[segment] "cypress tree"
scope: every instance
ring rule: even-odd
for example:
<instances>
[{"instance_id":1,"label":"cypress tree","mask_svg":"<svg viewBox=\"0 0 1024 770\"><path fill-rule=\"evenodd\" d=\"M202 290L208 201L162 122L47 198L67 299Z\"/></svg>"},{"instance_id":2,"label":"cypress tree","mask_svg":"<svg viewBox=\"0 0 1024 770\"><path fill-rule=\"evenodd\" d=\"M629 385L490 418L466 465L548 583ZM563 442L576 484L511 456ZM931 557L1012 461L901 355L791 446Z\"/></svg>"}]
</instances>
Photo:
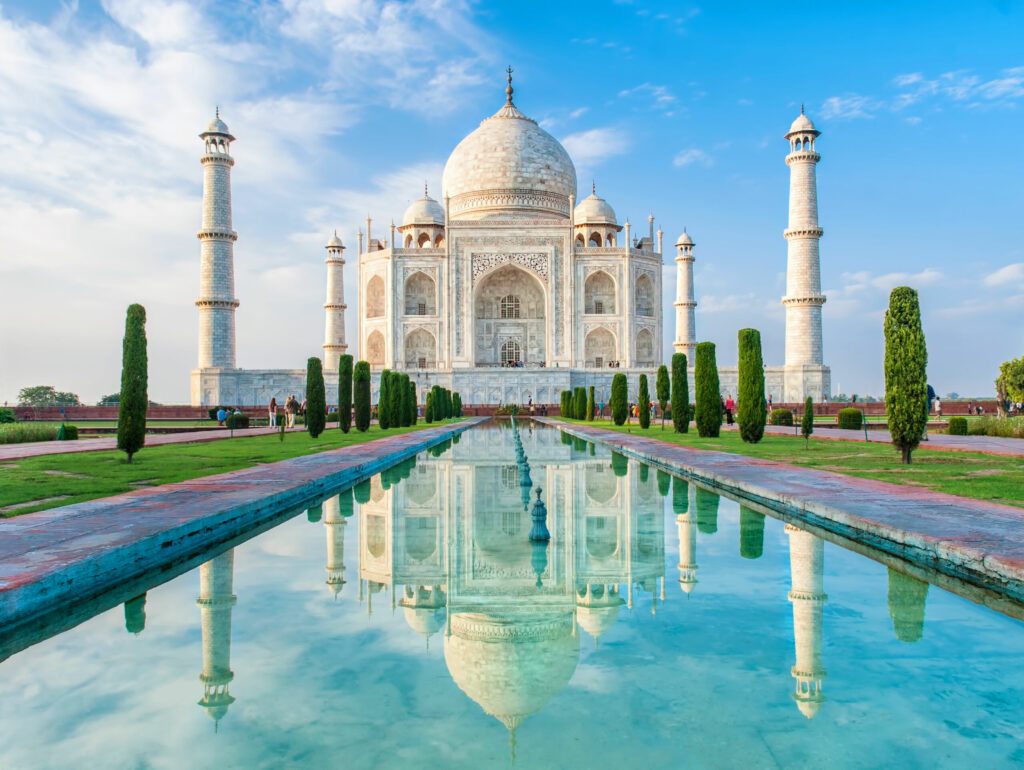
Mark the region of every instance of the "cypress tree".
<instances>
[{"instance_id":1,"label":"cypress tree","mask_svg":"<svg viewBox=\"0 0 1024 770\"><path fill-rule=\"evenodd\" d=\"M809 441L809 437L813 434L814 424L814 414L812 397L808 396L805 401L804 413L801 419L801 434L805 439L805 448L807 448Z\"/></svg>"},{"instance_id":2,"label":"cypress tree","mask_svg":"<svg viewBox=\"0 0 1024 770\"><path fill-rule=\"evenodd\" d=\"M435 394L432 388L427 393L425 403L424 419L426 423L431 424L434 422L434 400Z\"/></svg>"},{"instance_id":3,"label":"cypress tree","mask_svg":"<svg viewBox=\"0 0 1024 770\"><path fill-rule=\"evenodd\" d=\"M392 424L390 412L391 400L390 396L391 372L389 369L384 369L381 373L379 384L377 407L378 421L379 426L382 430L390 428Z\"/></svg>"},{"instance_id":4,"label":"cypress tree","mask_svg":"<svg viewBox=\"0 0 1024 770\"><path fill-rule=\"evenodd\" d=\"M681 433L687 433L690 419L689 408L688 365L687 356L682 353L675 353L672 357L672 377L671 390L672 418L675 431Z\"/></svg>"},{"instance_id":5,"label":"cypress tree","mask_svg":"<svg viewBox=\"0 0 1024 770\"><path fill-rule=\"evenodd\" d=\"M338 406L339 414L339 427L344 434L349 432L352 421L352 395L353 359L351 355L345 354L340 357L339 368L339 402Z\"/></svg>"},{"instance_id":6,"label":"cypress tree","mask_svg":"<svg viewBox=\"0 0 1024 770\"><path fill-rule=\"evenodd\" d=\"M406 389L404 381L406 375L396 371L392 373L389 397L389 414L392 427L399 427L407 424L405 403Z\"/></svg>"},{"instance_id":7,"label":"cypress tree","mask_svg":"<svg viewBox=\"0 0 1024 770\"><path fill-rule=\"evenodd\" d=\"M640 427L645 430L649 428L650 424L650 396L648 388L648 382L646 374L640 374L639 383L638 399L637 403Z\"/></svg>"},{"instance_id":8,"label":"cypress tree","mask_svg":"<svg viewBox=\"0 0 1024 770\"><path fill-rule=\"evenodd\" d=\"M610 405L614 424L620 426L624 424L628 415L628 387L626 375L620 372L614 375L612 379Z\"/></svg>"},{"instance_id":9,"label":"cypress tree","mask_svg":"<svg viewBox=\"0 0 1024 770\"><path fill-rule=\"evenodd\" d=\"M454 414L453 406L452 391L446 388L444 391L445 397L446 419L452 418Z\"/></svg>"},{"instance_id":10,"label":"cypress tree","mask_svg":"<svg viewBox=\"0 0 1024 770\"><path fill-rule=\"evenodd\" d=\"M884 322L885 350L885 389L888 426L893 443L901 452L902 463L912 463L912 453L918 446L926 429L928 410L927 381L926 377L927 351L921 322L918 293L906 286L893 289Z\"/></svg>"},{"instance_id":11,"label":"cypress tree","mask_svg":"<svg viewBox=\"0 0 1024 770\"><path fill-rule=\"evenodd\" d=\"M145 445L146 415L148 404L148 363L147 342L145 330L146 314L145 308L139 304L132 304L127 308L125 331L123 342L121 384L119 403L117 437L117 448L127 453L127 462L131 464L134 454Z\"/></svg>"},{"instance_id":12,"label":"cypress tree","mask_svg":"<svg viewBox=\"0 0 1024 770\"><path fill-rule=\"evenodd\" d=\"M763 438L766 419L765 382L760 333L755 329L741 329L738 333L738 391L737 420L742 440L748 443L757 443Z\"/></svg>"},{"instance_id":13,"label":"cypress tree","mask_svg":"<svg viewBox=\"0 0 1024 770\"><path fill-rule=\"evenodd\" d=\"M670 384L668 370L666 365L662 364L657 370L656 383L656 396L662 416L662 430L664 430L665 418L665 411L670 399Z\"/></svg>"},{"instance_id":14,"label":"cypress tree","mask_svg":"<svg viewBox=\"0 0 1024 770\"><path fill-rule=\"evenodd\" d=\"M417 406L417 392L415 382L409 377L406 384L407 392L407 406L409 417L409 425L414 426L418 423Z\"/></svg>"},{"instance_id":15,"label":"cypress tree","mask_svg":"<svg viewBox=\"0 0 1024 770\"><path fill-rule=\"evenodd\" d=\"M305 419L307 431L312 438L316 438L323 432L326 422L326 393L321 360L317 357L309 357L307 364L306 395L307 406Z\"/></svg>"},{"instance_id":16,"label":"cypress tree","mask_svg":"<svg viewBox=\"0 0 1024 770\"><path fill-rule=\"evenodd\" d=\"M563 390L560 397L560 415L567 418L571 418L572 416L569 406L569 391Z\"/></svg>"},{"instance_id":17,"label":"cypress tree","mask_svg":"<svg viewBox=\"0 0 1024 770\"><path fill-rule=\"evenodd\" d=\"M453 395L453 417L462 417L462 402L461 395L456 391Z\"/></svg>"},{"instance_id":18,"label":"cypress tree","mask_svg":"<svg viewBox=\"0 0 1024 770\"><path fill-rule=\"evenodd\" d=\"M586 411L586 391L584 387L580 386L575 388L574 403L574 417L579 420L585 419Z\"/></svg>"},{"instance_id":19,"label":"cypress tree","mask_svg":"<svg viewBox=\"0 0 1024 770\"><path fill-rule=\"evenodd\" d=\"M365 361L358 361L355 366L353 372L353 395L355 424L358 432L366 432L370 426L371 405L370 374L369 364Z\"/></svg>"},{"instance_id":20,"label":"cypress tree","mask_svg":"<svg viewBox=\"0 0 1024 770\"><path fill-rule=\"evenodd\" d=\"M722 417L720 386L717 368L714 343L702 342L697 345L695 357L695 399L696 421L698 433L701 437L719 437Z\"/></svg>"},{"instance_id":21,"label":"cypress tree","mask_svg":"<svg viewBox=\"0 0 1024 770\"><path fill-rule=\"evenodd\" d=\"M594 421L595 413L595 386L589 386L585 417L587 421Z\"/></svg>"}]
</instances>

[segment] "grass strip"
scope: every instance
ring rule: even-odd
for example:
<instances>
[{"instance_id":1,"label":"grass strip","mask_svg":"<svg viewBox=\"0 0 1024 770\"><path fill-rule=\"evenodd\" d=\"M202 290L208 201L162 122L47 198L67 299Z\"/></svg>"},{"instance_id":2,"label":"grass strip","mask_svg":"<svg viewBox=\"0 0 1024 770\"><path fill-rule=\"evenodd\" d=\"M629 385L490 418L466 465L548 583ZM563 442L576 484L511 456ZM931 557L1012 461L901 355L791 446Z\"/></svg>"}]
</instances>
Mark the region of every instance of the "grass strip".
<instances>
[{"instance_id":1,"label":"grass strip","mask_svg":"<svg viewBox=\"0 0 1024 770\"><path fill-rule=\"evenodd\" d=\"M700 438L695 431L685 434L674 433L669 425L664 431L654 422L648 430L641 430L637 424L616 426L610 421L589 422L556 418L567 423L586 425L622 433L631 433L677 445L736 454L879 481L915 486L964 497L1024 507L1024 459L968 452L931 450L925 444L913 453L913 465L900 465L898 452L889 444L815 440L806 443L802 438L767 433L759 444L744 444L738 432L724 431L719 438Z\"/></svg>"},{"instance_id":2,"label":"grass strip","mask_svg":"<svg viewBox=\"0 0 1024 770\"><path fill-rule=\"evenodd\" d=\"M420 422L417 426L382 430L373 424L365 434L354 430L346 434L337 429L327 430L316 440L304 432L286 433L283 442L276 432L261 436L227 438L209 442L165 445L145 448L136 455L132 464L125 463L125 454L116 450L50 455L0 463L0 516L9 517L98 498L112 496L145 486L154 486L184 481L335 449L459 421L454 419L430 424Z\"/></svg>"}]
</instances>

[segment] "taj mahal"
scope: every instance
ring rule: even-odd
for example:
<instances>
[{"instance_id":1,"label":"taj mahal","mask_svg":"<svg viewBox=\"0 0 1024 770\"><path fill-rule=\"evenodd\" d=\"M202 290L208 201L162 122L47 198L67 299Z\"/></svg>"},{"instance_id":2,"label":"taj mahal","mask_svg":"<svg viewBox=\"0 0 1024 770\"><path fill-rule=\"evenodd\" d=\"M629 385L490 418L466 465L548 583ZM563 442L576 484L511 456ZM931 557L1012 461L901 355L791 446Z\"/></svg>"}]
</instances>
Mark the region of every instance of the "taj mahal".
<instances>
[{"instance_id":1,"label":"taj mahal","mask_svg":"<svg viewBox=\"0 0 1024 770\"><path fill-rule=\"evenodd\" d=\"M641 373L652 379L663 358L663 233L651 215L643 232L619 220L612 206L591 186L590 194L578 201L577 171L565 147L514 104L511 68L503 105L458 144L446 162L439 201L427 190L407 208L401 222L376 235L371 217L357 232L358 355L372 366L374 399L380 372L386 368L412 373L421 394L435 383L461 393L465 404L557 403L562 389L594 386L598 400L607 400L613 374L624 372L635 395ZM257 404L305 392L305 370L239 369L236 358L234 267L231 191L232 135L219 113L203 133L204 190L202 207L198 366L191 374L191 401L194 405ZM784 233L788 246L784 365L766 367L766 389L776 402L828 399L831 373L823 362L820 270L816 178L818 131L802 110L788 131L790 182L789 224ZM347 351L344 286L346 248L336 232L326 243L325 334L322 350L328 403L337 403L338 358ZM674 351L686 353L692 369L696 343L695 242L685 230L675 242L676 285ZM719 367L722 392L736 392L737 369Z\"/></svg>"}]
</instances>

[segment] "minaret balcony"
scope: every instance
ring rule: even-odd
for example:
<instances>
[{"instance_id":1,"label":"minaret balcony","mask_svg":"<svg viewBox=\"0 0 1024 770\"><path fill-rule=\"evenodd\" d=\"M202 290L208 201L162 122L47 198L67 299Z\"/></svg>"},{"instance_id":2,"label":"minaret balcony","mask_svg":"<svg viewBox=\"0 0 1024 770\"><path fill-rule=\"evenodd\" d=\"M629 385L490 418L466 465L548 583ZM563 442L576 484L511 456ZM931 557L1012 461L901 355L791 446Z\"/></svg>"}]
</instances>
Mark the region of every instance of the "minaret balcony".
<instances>
[{"instance_id":1,"label":"minaret balcony","mask_svg":"<svg viewBox=\"0 0 1024 770\"><path fill-rule=\"evenodd\" d=\"M819 162L821 157L819 153L815 151L805 150L800 150L791 153L785 157L787 165L799 161L806 161Z\"/></svg>"},{"instance_id":2,"label":"minaret balcony","mask_svg":"<svg viewBox=\"0 0 1024 770\"><path fill-rule=\"evenodd\" d=\"M225 228L210 228L198 230L197 237L200 240L224 240L237 241L239 235L235 231Z\"/></svg>"},{"instance_id":3,"label":"minaret balcony","mask_svg":"<svg viewBox=\"0 0 1024 770\"><path fill-rule=\"evenodd\" d=\"M822 228L817 226L812 226L808 227L803 227L787 228L784 232L784 238L788 239L793 238L802 238L813 237L818 238L822 237L824 232Z\"/></svg>"},{"instance_id":4,"label":"minaret balcony","mask_svg":"<svg viewBox=\"0 0 1024 770\"><path fill-rule=\"evenodd\" d=\"M826 303L826 295L815 295L796 297L783 297L781 301L783 305L790 306L820 306Z\"/></svg>"}]
</instances>

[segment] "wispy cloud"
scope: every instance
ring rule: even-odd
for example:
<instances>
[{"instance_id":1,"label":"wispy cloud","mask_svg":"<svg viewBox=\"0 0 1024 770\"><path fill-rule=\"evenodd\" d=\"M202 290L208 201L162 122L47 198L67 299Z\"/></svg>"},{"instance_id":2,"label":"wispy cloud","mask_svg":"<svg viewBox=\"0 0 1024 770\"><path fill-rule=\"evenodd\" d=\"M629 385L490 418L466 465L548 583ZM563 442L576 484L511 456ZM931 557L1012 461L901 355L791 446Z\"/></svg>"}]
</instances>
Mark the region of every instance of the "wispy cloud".
<instances>
[{"instance_id":1,"label":"wispy cloud","mask_svg":"<svg viewBox=\"0 0 1024 770\"><path fill-rule=\"evenodd\" d=\"M571 134L563 138L561 142L577 165L583 168L592 167L611 157L625 153L630 148L630 140L628 134L619 128L609 127L601 127Z\"/></svg>"},{"instance_id":2,"label":"wispy cloud","mask_svg":"<svg viewBox=\"0 0 1024 770\"><path fill-rule=\"evenodd\" d=\"M668 116L673 115L678 99L666 86L646 82L631 88L618 91L618 97L622 99L639 99L649 109L659 110Z\"/></svg>"},{"instance_id":3,"label":"wispy cloud","mask_svg":"<svg viewBox=\"0 0 1024 770\"><path fill-rule=\"evenodd\" d=\"M695 165L699 165L709 167L714 164L713 158L706 152L698 148L689 148L681 151L673 158L673 165L680 168Z\"/></svg>"},{"instance_id":4,"label":"wispy cloud","mask_svg":"<svg viewBox=\"0 0 1024 770\"><path fill-rule=\"evenodd\" d=\"M872 117L874 112L878 110L882 105L878 100L866 96L855 94L829 97L822 103L821 114L824 119L843 119L866 118Z\"/></svg>"},{"instance_id":5,"label":"wispy cloud","mask_svg":"<svg viewBox=\"0 0 1024 770\"><path fill-rule=\"evenodd\" d=\"M1018 284L1024 281L1024 263L1014 263L1005 266L985 276L983 280L984 284L988 286L999 287L1009 284Z\"/></svg>"}]
</instances>

